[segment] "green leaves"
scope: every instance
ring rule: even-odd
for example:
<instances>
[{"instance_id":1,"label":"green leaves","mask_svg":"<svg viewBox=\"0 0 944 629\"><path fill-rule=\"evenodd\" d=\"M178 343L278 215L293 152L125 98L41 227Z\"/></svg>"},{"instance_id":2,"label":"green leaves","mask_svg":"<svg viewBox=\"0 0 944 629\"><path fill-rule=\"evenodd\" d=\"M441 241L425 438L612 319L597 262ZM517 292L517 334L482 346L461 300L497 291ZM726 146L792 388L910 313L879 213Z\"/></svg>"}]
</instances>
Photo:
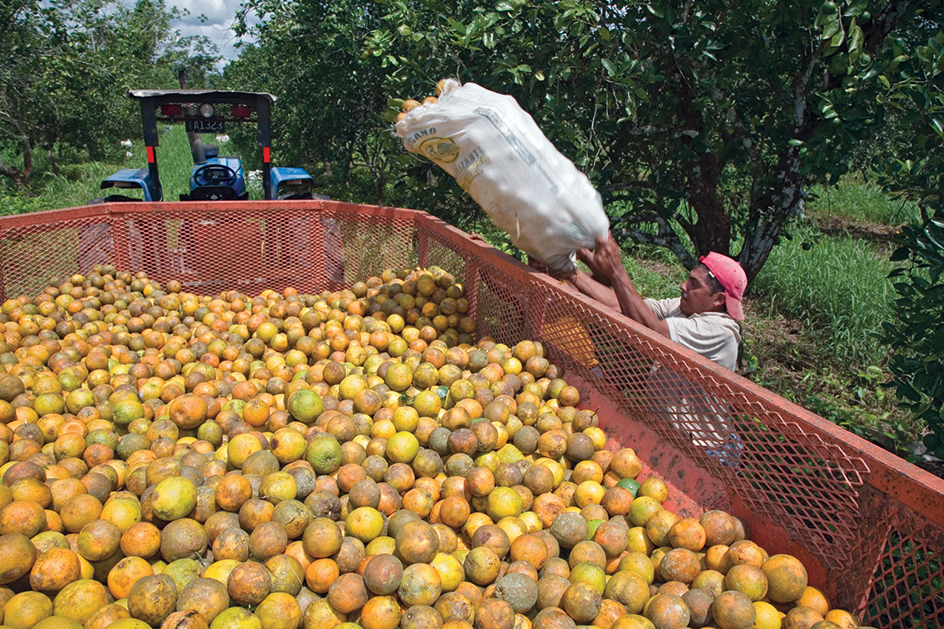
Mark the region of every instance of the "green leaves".
<instances>
[{"instance_id":1,"label":"green leaves","mask_svg":"<svg viewBox=\"0 0 944 629\"><path fill-rule=\"evenodd\" d=\"M940 325L944 312L944 284L941 280L944 272L944 219L940 213L925 220L923 224L906 226L896 240L900 246L892 255L892 260L910 262L896 277L895 289L902 297L895 302L895 320L883 326L882 341L894 350L889 363L898 396L917 418L927 421L938 444L944 439L944 390L941 385L944 368L944 331Z\"/></svg>"},{"instance_id":2,"label":"green leaves","mask_svg":"<svg viewBox=\"0 0 944 629\"><path fill-rule=\"evenodd\" d=\"M894 133L900 142L886 160L872 160L883 167L882 183L920 199L932 199L938 186L944 113L934 79L940 83L942 36L925 28L912 4L907 14L888 12L890 0L743 0L734 11L726 0L648 0L615 4L601 0L502 0L470 3L345 0L329 3L284 3L277 0L254 0L262 21L253 33L262 52L229 77L280 94L279 107L290 111L292 134L305 140L290 148L299 163L330 163L347 177L369 161L373 184L387 176L402 202L456 217L468 198L432 167L404 157L389 137L389 123L395 112L388 99L430 95L436 80L449 76L513 96L566 156L586 171L604 197L609 213L622 215L635 239L662 243L688 262L710 249L737 252L754 276L785 224L798 210L801 190L819 182L835 182ZM871 16L892 15L900 22L884 22L896 38L884 40ZM755 241L767 250L750 250Z\"/></svg>"},{"instance_id":3,"label":"green leaves","mask_svg":"<svg viewBox=\"0 0 944 629\"><path fill-rule=\"evenodd\" d=\"M34 0L23 0L0 32L0 149L6 173L19 171L22 176L19 186L30 186L31 165L27 162L41 146L57 154L64 167L69 159L100 160L125 156L118 143L140 128L140 111L123 94L132 87L168 88L178 85L176 73L184 69L191 87L208 87L217 75L216 64L221 59L217 47L204 37L183 37L171 27L171 21L181 17L178 11L158 2L121 3L110 0L82 0L60 3L41 3Z\"/></svg>"}]
</instances>

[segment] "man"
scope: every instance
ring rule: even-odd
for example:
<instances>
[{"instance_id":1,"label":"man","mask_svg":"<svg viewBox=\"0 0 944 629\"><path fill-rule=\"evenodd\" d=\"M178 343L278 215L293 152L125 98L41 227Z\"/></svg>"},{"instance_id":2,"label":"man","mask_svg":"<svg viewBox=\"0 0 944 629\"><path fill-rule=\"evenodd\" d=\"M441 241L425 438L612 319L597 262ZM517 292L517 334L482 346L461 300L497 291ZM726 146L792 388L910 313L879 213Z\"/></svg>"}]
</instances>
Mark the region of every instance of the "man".
<instances>
[{"instance_id":1,"label":"man","mask_svg":"<svg viewBox=\"0 0 944 629\"><path fill-rule=\"evenodd\" d=\"M579 270L575 275L564 278L585 294L615 309L651 329L733 371L736 367L740 332L737 321L743 320L742 299L747 283L746 275L738 263L729 257L714 252L702 257L685 282L681 284L681 297L657 301L641 297L632 283L622 263L620 248L610 234L605 238L597 239L593 253L586 250L578 251L578 257L592 270L593 276Z\"/></svg>"}]
</instances>

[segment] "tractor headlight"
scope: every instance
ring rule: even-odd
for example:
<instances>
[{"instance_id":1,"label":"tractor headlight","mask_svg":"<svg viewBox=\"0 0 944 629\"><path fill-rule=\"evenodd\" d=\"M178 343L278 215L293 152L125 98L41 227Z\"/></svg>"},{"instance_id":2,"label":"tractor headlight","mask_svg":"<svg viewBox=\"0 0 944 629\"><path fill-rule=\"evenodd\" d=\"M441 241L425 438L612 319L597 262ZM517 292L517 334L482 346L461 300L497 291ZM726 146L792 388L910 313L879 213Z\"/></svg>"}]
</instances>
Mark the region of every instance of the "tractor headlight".
<instances>
[{"instance_id":1,"label":"tractor headlight","mask_svg":"<svg viewBox=\"0 0 944 629\"><path fill-rule=\"evenodd\" d=\"M200 106L199 111L200 115L206 118L212 118L214 114L214 109L212 105L205 103Z\"/></svg>"}]
</instances>

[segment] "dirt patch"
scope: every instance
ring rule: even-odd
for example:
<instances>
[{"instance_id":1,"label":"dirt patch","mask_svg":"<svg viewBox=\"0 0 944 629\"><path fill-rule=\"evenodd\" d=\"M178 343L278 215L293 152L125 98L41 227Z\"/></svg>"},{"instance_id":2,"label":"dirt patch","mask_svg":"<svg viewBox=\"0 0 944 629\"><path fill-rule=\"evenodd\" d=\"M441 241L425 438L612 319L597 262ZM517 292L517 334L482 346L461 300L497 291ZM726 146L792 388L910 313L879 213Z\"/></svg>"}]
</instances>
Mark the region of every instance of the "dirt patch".
<instances>
[{"instance_id":1,"label":"dirt patch","mask_svg":"<svg viewBox=\"0 0 944 629\"><path fill-rule=\"evenodd\" d=\"M944 478L944 462L934 461L927 461L920 458L915 464L915 465L940 478Z\"/></svg>"},{"instance_id":2,"label":"dirt patch","mask_svg":"<svg viewBox=\"0 0 944 629\"><path fill-rule=\"evenodd\" d=\"M805 215L809 220L813 222L824 235L836 237L841 236L863 240L872 244L881 252L886 252L894 248L892 241L900 231L900 225L894 227L874 222L858 220L817 210L808 209Z\"/></svg>"}]
</instances>

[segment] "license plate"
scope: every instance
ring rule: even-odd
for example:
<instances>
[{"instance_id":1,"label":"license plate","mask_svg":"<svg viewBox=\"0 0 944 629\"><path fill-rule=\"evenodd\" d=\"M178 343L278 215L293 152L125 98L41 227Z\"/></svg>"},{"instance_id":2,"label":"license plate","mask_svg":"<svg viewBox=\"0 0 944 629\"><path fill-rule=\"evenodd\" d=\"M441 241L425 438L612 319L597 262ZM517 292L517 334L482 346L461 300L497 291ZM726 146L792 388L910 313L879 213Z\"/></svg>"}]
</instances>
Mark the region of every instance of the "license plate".
<instances>
[{"instance_id":1,"label":"license plate","mask_svg":"<svg viewBox=\"0 0 944 629\"><path fill-rule=\"evenodd\" d=\"M225 120L211 120L189 120L185 121L186 132L205 133L225 133Z\"/></svg>"}]
</instances>

